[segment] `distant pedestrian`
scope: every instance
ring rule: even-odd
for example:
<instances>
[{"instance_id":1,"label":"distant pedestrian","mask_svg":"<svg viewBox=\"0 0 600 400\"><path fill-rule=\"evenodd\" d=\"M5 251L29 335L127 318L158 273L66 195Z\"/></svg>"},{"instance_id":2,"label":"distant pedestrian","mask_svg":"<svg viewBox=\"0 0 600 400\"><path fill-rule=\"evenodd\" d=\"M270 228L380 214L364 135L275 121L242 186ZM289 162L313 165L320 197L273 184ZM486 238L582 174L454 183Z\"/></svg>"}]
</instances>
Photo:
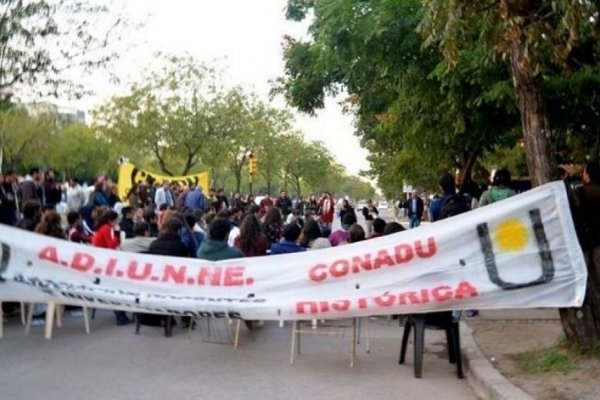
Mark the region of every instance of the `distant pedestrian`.
<instances>
[{"instance_id":1,"label":"distant pedestrian","mask_svg":"<svg viewBox=\"0 0 600 400\"><path fill-rule=\"evenodd\" d=\"M378 209L374 205L371 199L368 199L366 205L362 208L362 213L365 219L366 232L366 236L369 237L372 235L373 229L373 222L376 217L378 217L379 213Z\"/></svg>"},{"instance_id":2,"label":"distant pedestrian","mask_svg":"<svg viewBox=\"0 0 600 400\"><path fill-rule=\"evenodd\" d=\"M424 208L424 203L422 199L418 196L418 192L416 190L411 193L411 198L408 203L408 208L409 226L411 229L419 226L421 222L423 214Z\"/></svg>"}]
</instances>

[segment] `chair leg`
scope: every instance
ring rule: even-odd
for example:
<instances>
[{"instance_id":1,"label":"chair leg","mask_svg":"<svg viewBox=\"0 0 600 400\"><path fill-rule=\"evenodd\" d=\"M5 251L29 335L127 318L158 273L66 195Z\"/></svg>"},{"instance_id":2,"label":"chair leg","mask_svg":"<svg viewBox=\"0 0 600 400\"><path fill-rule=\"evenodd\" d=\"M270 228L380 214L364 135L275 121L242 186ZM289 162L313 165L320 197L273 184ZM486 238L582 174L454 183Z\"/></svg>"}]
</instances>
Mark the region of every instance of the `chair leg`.
<instances>
[{"instance_id":1,"label":"chair leg","mask_svg":"<svg viewBox=\"0 0 600 400\"><path fill-rule=\"evenodd\" d=\"M95 320L96 314L97 309L95 308L92 309L91 318L93 320Z\"/></svg>"},{"instance_id":2,"label":"chair leg","mask_svg":"<svg viewBox=\"0 0 600 400\"><path fill-rule=\"evenodd\" d=\"M83 306L82 308L84 321L84 325L86 334L90 334L91 330L90 329L90 323L89 318L88 311L87 307Z\"/></svg>"},{"instance_id":3,"label":"chair leg","mask_svg":"<svg viewBox=\"0 0 600 400\"><path fill-rule=\"evenodd\" d=\"M448 356L450 364L452 364L456 363L456 358L455 353L456 355L455 342L455 338L453 330L454 328L455 327L451 326L445 329L447 344Z\"/></svg>"},{"instance_id":4,"label":"chair leg","mask_svg":"<svg viewBox=\"0 0 600 400\"><path fill-rule=\"evenodd\" d=\"M240 333L241 329L241 324L242 320L238 319L237 318L236 325L234 339L234 349L238 350L237 349L239 344Z\"/></svg>"},{"instance_id":5,"label":"chair leg","mask_svg":"<svg viewBox=\"0 0 600 400\"><path fill-rule=\"evenodd\" d=\"M399 362L399 364L404 364L407 347L410 334L412 325L412 321L409 317L405 321L404 330L401 347Z\"/></svg>"},{"instance_id":6,"label":"chair leg","mask_svg":"<svg viewBox=\"0 0 600 400\"><path fill-rule=\"evenodd\" d=\"M366 317L365 321L366 335L366 353L369 354L370 354L370 322L369 317Z\"/></svg>"},{"instance_id":7,"label":"chair leg","mask_svg":"<svg viewBox=\"0 0 600 400\"><path fill-rule=\"evenodd\" d=\"M421 378L422 374L422 368L424 345L425 317L423 315L418 317L414 317L414 374L415 378Z\"/></svg>"},{"instance_id":8,"label":"chair leg","mask_svg":"<svg viewBox=\"0 0 600 400\"><path fill-rule=\"evenodd\" d=\"M0 339L3 339L3 329L4 319L2 306L2 302L0 302Z\"/></svg>"},{"instance_id":9,"label":"chair leg","mask_svg":"<svg viewBox=\"0 0 600 400\"><path fill-rule=\"evenodd\" d=\"M460 380L464 378L462 367L462 361L460 341L460 326L458 322L453 324L453 334L455 354L457 367L457 376Z\"/></svg>"},{"instance_id":10,"label":"chair leg","mask_svg":"<svg viewBox=\"0 0 600 400\"><path fill-rule=\"evenodd\" d=\"M360 322L360 318L353 318L352 321L352 337L351 354L350 367L353 368L355 363L355 359L358 333L357 335L359 327Z\"/></svg>"},{"instance_id":11,"label":"chair leg","mask_svg":"<svg viewBox=\"0 0 600 400\"><path fill-rule=\"evenodd\" d=\"M55 316L56 320L56 324L58 328L62 328L62 323L64 310L64 306L59 304L57 304L55 310L56 308Z\"/></svg>"},{"instance_id":12,"label":"chair leg","mask_svg":"<svg viewBox=\"0 0 600 400\"><path fill-rule=\"evenodd\" d=\"M165 337L170 337L172 336L173 318L171 315L167 315L165 321Z\"/></svg>"},{"instance_id":13,"label":"chair leg","mask_svg":"<svg viewBox=\"0 0 600 400\"><path fill-rule=\"evenodd\" d=\"M47 303L46 318L45 329L44 337L48 340L52 338L52 333L54 321L54 317L56 312L56 303L52 302L48 302L50 303Z\"/></svg>"},{"instance_id":14,"label":"chair leg","mask_svg":"<svg viewBox=\"0 0 600 400\"><path fill-rule=\"evenodd\" d=\"M25 326L25 333L26 335L29 334L31 328L33 316L34 308L34 303L29 303L28 305L27 320Z\"/></svg>"},{"instance_id":15,"label":"chair leg","mask_svg":"<svg viewBox=\"0 0 600 400\"><path fill-rule=\"evenodd\" d=\"M290 364L292 365L294 362L295 355L296 349L296 339L297 321L294 321L292 327L291 341L290 354Z\"/></svg>"},{"instance_id":16,"label":"chair leg","mask_svg":"<svg viewBox=\"0 0 600 400\"><path fill-rule=\"evenodd\" d=\"M135 334L138 335L140 331L141 322L141 318L140 313L135 313L136 326L135 329Z\"/></svg>"},{"instance_id":17,"label":"chair leg","mask_svg":"<svg viewBox=\"0 0 600 400\"><path fill-rule=\"evenodd\" d=\"M20 310L21 322L23 326L25 326L27 322L26 304L24 302L20 302Z\"/></svg>"}]
</instances>

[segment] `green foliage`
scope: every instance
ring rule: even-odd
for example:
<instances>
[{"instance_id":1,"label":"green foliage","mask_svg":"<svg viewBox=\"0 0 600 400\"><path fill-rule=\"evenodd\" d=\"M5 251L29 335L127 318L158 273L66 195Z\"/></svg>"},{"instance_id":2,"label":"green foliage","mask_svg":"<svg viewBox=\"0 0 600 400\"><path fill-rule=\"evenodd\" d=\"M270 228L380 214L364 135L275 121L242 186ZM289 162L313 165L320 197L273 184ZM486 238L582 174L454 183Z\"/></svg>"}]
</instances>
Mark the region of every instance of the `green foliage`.
<instances>
[{"instance_id":1,"label":"green foliage","mask_svg":"<svg viewBox=\"0 0 600 400\"><path fill-rule=\"evenodd\" d=\"M207 95L212 95L216 92L215 75L213 70L189 57L163 56L160 60L163 64L159 69L148 70L141 81L132 85L128 94L115 97L94 111L95 128L109 141L123 144L130 149L128 156L135 158L150 156L157 160L161 170L168 175L186 175L196 166L211 147L205 144L215 136L217 122L214 116L214 105Z\"/></svg>"},{"instance_id":2,"label":"green foliage","mask_svg":"<svg viewBox=\"0 0 600 400\"><path fill-rule=\"evenodd\" d=\"M35 116L30 116L25 109L15 107L4 111L0 111L0 137L3 159L2 168L4 171L9 170L16 170L21 167L40 163L39 156L47 152L49 139L56 126L56 122L54 118L47 114L42 114Z\"/></svg>"},{"instance_id":3,"label":"green foliage","mask_svg":"<svg viewBox=\"0 0 600 400\"><path fill-rule=\"evenodd\" d=\"M433 189L440 172L458 168L464 169L467 181L472 167L484 152L502 143L514 144L514 128L518 121L512 88L506 68L501 63L491 62L492 54L482 46L463 51L457 59L458 68L452 68L436 50L424 47L423 38L416 32L425 12L417 0L380 0L368 2L357 0L341 1L323 0L310 2L290 0L288 9L315 14L310 30L313 40L303 42L288 38L285 48L285 77L279 80L276 91L283 93L291 104L304 112L310 113L323 106L325 96L338 93L342 87L347 91L346 108L356 116L357 133L363 146L369 150L371 167L367 175L378 180L379 185L388 196L397 195L405 182Z\"/></svg>"},{"instance_id":4,"label":"green foliage","mask_svg":"<svg viewBox=\"0 0 600 400\"><path fill-rule=\"evenodd\" d=\"M28 89L27 85L33 86L34 94L57 95L61 90L79 97L86 92L85 88L65 75L65 71L76 68L80 74L108 66L119 55L111 46L121 39L122 29L126 23L122 16L114 15L110 6L104 2L83 0L33 1L1 0L2 16L0 21L0 89L2 102L9 99L16 90Z\"/></svg>"},{"instance_id":5,"label":"green foliage","mask_svg":"<svg viewBox=\"0 0 600 400\"><path fill-rule=\"evenodd\" d=\"M48 145L53 150L47 153L45 164L52 167L56 172L64 174L64 178L92 178L101 174L107 174L114 171L117 168L110 168L111 164L116 164L117 157L111 158L110 144L96 136L95 134L88 126L79 124L71 124L61 128L60 130L51 136Z\"/></svg>"}]
</instances>

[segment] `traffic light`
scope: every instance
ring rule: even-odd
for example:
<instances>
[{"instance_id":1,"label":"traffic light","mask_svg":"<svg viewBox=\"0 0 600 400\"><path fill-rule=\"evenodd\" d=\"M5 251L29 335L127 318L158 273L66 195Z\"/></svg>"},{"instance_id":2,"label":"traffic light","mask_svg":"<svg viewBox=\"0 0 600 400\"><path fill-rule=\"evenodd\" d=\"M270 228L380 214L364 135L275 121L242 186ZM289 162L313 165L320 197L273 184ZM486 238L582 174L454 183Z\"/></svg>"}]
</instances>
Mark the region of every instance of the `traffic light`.
<instances>
[{"instance_id":1,"label":"traffic light","mask_svg":"<svg viewBox=\"0 0 600 400\"><path fill-rule=\"evenodd\" d=\"M256 156L253 155L255 154L250 154L249 158L249 162L248 169L250 174L255 174L257 171L258 167L257 163L258 161Z\"/></svg>"}]
</instances>

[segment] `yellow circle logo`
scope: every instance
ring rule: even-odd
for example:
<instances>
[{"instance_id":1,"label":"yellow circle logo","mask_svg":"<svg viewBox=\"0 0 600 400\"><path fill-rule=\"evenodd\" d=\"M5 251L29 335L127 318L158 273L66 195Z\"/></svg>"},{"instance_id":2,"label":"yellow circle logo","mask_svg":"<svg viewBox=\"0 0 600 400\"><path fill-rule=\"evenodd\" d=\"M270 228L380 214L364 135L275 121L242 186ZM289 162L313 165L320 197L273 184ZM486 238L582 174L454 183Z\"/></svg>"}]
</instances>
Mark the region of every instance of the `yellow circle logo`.
<instances>
[{"instance_id":1,"label":"yellow circle logo","mask_svg":"<svg viewBox=\"0 0 600 400\"><path fill-rule=\"evenodd\" d=\"M529 239L529 231L520 219L510 219L504 221L499 224L495 231L495 241L501 251L521 251L527 246Z\"/></svg>"}]
</instances>

